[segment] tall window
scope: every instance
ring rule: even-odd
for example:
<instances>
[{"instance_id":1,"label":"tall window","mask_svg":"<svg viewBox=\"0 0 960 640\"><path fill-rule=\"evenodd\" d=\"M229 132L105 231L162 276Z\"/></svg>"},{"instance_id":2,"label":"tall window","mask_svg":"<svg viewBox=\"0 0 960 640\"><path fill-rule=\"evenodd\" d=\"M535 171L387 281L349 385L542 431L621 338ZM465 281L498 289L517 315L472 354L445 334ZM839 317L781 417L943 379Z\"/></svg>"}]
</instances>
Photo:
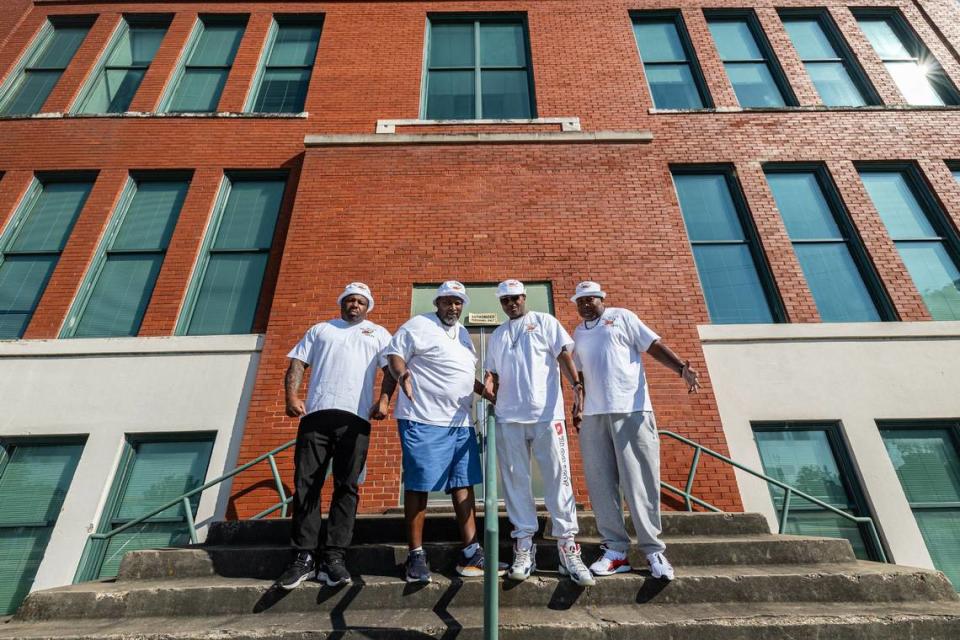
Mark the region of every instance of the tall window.
<instances>
[{"instance_id":1,"label":"tall window","mask_svg":"<svg viewBox=\"0 0 960 640\"><path fill-rule=\"evenodd\" d=\"M861 106L878 103L847 45L843 41L825 10L816 10L816 13L783 13L782 20L787 32L824 104L828 106Z\"/></svg>"},{"instance_id":2,"label":"tall window","mask_svg":"<svg viewBox=\"0 0 960 640\"><path fill-rule=\"evenodd\" d=\"M244 176L240 174L226 177L218 200L217 209L207 234L204 251L196 271L178 332L193 335L216 334L243 334L251 331L285 186L285 179Z\"/></svg>"},{"instance_id":3,"label":"tall window","mask_svg":"<svg viewBox=\"0 0 960 640\"><path fill-rule=\"evenodd\" d=\"M756 236L746 214L742 197L732 175L728 171L705 172L675 170L673 176L681 209L712 322L717 324L738 323L768 323L782 318L766 265L760 253Z\"/></svg>"},{"instance_id":4,"label":"tall window","mask_svg":"<svg viewBox=\"0 0 960 640\"><path fill-rule=\"evenodd\" d=\"M25 57L24 63L11 74L11 78L0 90L0 115L25 115L38 113L87 35L91 24L51 18L43 28Z\"/></svg>"},{"instance_id":5,"label":"tall window","mask_svg":"<svg viewBox=\"0 0 960 640\"><path fill-rule=\"evenodd\" d=\"M733 13L722 12L716 13L707 13L708 25L739 103L743 107L780 107L795 103L754 14L737 12Z\"/></svg>"},{"instance_id":6,"label":"tall window","mask_svg":"<svg viewBox=\"0 0 960 640\"><path fill-rule=\"evenodd\" d=\"M200 19L196 26L185 57L185 62L164 110L174 112L212 112L216 110L246 26L246 18L229 18L208 16Z\"/></svg>"},{"instance_id":7,"label":"tall window","mask_svg":"<svg viewBox=\"0 0 960 640\"><path fill-rule=\"evenodd\" d=\"M319 18L308 21L278 17L273 26L261 73L256 86L251 110L255 112L280 113L299 113L303 110L321 33L321 22Z\"/></svg>"},{"instance_id":8,"label":"tall window","mask_svg":"<svg viewBox=\"0 0 960 640\"><path fill-rule=\"evenodd\" d=\"M828 322L876 321L890 318L885 312L888 306L877 302L882 296L877 289L866 284L868 280L873 284L878 282L867 261L865 252L845 212L841 210L832 185L822 169L794 170L787 168L767 169L767 179L822 320Z\"/></svg>"},{"instance_id":9,"label":"tall window","mask_svg":"<svg viewBox=\"0 0 960 640\"><path fill-rule=\"evenodd\" d=\"M754 436L766 474L841 511L857 517L870 516L836 425L763 424L754 426ZM878 553L859 525L807 500L792 496L784 533L842 538L849 540L857 557L864 560L878 559ZM778 517L782 514L785 500L785 490L768 484Z\"/></svg>"},{"instance_id":10,"label":"tall window","mask_svg":"<svg viewBox=\"0 0 960 640\"><path fill-rule=\"evenodd\" d=\"M860 171L861 178L907 269L934 320L960 320L960 278L958 242L956 235L913 169L885 170L863 167Z\"/></svg>"},{"instance_id":11,"label":"tall window","mask_svg":"<svg viewBox=\"0 0 960 640\"><path fill-rule=\"evenodd\" d=\"M633 19L634 30L648 84L656 107L665 109L680 108L700 108L711 105L700 70L691 52L691 47L679 13L634 14Z\"/></svg>"},{"instance_id":12,"label":"tall window","mask_svg":"<svg viewBox=\"0 0 960 640\"><path fill-rule=\"evenodd\" d=\"M36 180L7 230L0 238L0 339L15 339L23 335L51 275L57 264L75 222L92 188L92 180L65 181L56 179Z\"/></svg>"},{"instance_id":13,"label":"tall window","mask_svg":"<svg viewBox=\"0 0 960 640\"><path fill-rule=\"evenodd\" d=\"M880 14L872 12L856 13L859 25L908 103L914 105L935 105L958 104L958 94L941 67L898 12Z\"/></svg>"},{"instance_id":14,"label":"tall window","mask_svg":"<svg viewBox=\"0 0 960 640\"><path fill-rule=\"evenodd\" d=\"M149 20L129 17L122 20L115 36L100 66L95 72L92 80L79 102L78 113L121 113L127 111L168 29L169 19L159 20Z\"/></svg>"},{"instance_id":15,"label":"tall window","mask_svg":"<svg viewBox=\"0 0 960 640\"><path fill-rule=\"evenodd\" d=\"M138 333L189 185L188 179L156 179L142 178L131 181L70 314L62 336L91 337L132 336Z\"/></svg>"},{"instance_id":16,"label":"tall window","mask_svg":"<svg viewBox=\"0 0 960 640\"><path fill-rule=\"evenodd\" d=\"M55 442L0 442L0 515L0 616L14 613L31 587L58 518L83 448L83 442L74 438Z\"/></svg>"},{"instance_id":17,"label":"tall window","mask_svg":"<svg viewBox=\"0 0 960 640\"><path fill-rule=\"evenodd\" d=\"M428 119L521 119L535 117L525 22L520 18L498 17L463 19L431 18L429 28L424 115Z\"/></svg>"},{"instance_id":18,"label":"tall window","mask_svg":"<svg viewBox=\"0 0 960 640\"><path fill-rule=\"evenodd\" d=\"M960 422L930 424L881 426L881 435L934 564L936 568L944 572L956 588L960 591Z\"/></svg>"}]
</instances>

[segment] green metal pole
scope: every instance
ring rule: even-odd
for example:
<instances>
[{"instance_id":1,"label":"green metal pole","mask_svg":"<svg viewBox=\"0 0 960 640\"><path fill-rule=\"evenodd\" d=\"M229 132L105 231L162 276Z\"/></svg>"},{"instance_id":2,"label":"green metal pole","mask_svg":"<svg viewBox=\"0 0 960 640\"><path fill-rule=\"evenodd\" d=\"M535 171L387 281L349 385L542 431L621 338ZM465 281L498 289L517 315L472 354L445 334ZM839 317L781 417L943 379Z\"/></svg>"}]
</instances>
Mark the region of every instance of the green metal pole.
<instances>
[{"instance_id":1,"label":"green metal pole","mask_svg":"<svg viewBox=\"0 0 960 640\"><path fill-rule=\"evenodd\" d=\"M498 640L499 593L499 546L498 523L497 471L496 450L496 424L492 406L488 405L485 447L484 521L485 525L484 548L484 636L485 640Z\"/></svg>"}]
</instances>

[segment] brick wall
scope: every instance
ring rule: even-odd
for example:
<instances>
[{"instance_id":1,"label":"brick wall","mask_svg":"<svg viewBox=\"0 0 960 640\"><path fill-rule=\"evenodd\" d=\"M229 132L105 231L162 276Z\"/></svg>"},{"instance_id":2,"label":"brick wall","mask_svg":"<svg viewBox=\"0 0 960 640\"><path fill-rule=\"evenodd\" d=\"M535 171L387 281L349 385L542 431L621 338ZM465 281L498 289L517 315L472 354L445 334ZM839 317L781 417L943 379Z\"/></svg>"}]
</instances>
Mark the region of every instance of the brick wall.
<instances>
[{"instance_id":1,"label":"brick wall","mask_svg":"<svg viewBox=\"0 0 960 640\"><path fill-rule=\"evenodd\" d=\"M123 12L175 13L167 36L131 108L150 113L159 103L198 13L249 13L247 31L219 106L222 111L242 110L273 13L325 13L326 19L303 117L168 117L0 119L0 224L5 224L36 170L99 170L98 181L26 335L36 338L55 336L92 256L129 169L192 169L193 181L141 331L144 336L172 333L224 169L287 168L292 176L256 326L267 335L241 451L241 462L293 437L296 424L283 416L282 376L288 348L312 322L335 315L334 299L345 281L368 281L379 298L373 319L393 331L409 315L411 284L455 277L466 282L494 282L506 277L553 282L557 314L570 330L577 319L567 296L577 280L601 280L617 304L632 308L705 375L705 391L689 397L673 374L651 362L651 386L660 424L725 452L724 438L695 329L709 320L670 177L670 164L719 163L735 169L790 322L820 321L762 172L764 162L825 162L901 320L930 319L856 173L855 161L914 160L956 226L960 221L960 189L943 161L960 159L960 109L909 109L852 17L850 6L874 6L874 2L771 0L751 3L801 107L780 112L740 111L703 17L703 8L743 8L734 1L369 2L68 3L39 0L27 15L28 3L4 3L0 11L0 77L5 76L48 15L98 14L97 22L44 108L64 112L77 95ZM579 116L585 130L652 131L651 144L356 147L304 148L304 134L372 133L378 118L417 118L419 111L426 12L509 11L527 14L538 116ZM629 10L680 8L717 112L657 114L650 99L629 18ZM886 106L863 110L824 109L776 14L777 7L826 6ZM883 1L900 9L954 82L960 86L960 11L952 0ZM375 512L398 504L399 451L393 420L376 425L361 509ZM237 479L232 514L247 516L275 502L265 469ZM697 481L697 494L727 509L741 506L732 473L707 465ZM685 477L690 452L664 445L664 476L677 483ZM280 466L289 478L292 463L285 457ZM433 133L477 128L416 129ZM572 435L574 467L580 464ZM578 499L587 499L578 479Z\"/></svg>"}]
</instances>

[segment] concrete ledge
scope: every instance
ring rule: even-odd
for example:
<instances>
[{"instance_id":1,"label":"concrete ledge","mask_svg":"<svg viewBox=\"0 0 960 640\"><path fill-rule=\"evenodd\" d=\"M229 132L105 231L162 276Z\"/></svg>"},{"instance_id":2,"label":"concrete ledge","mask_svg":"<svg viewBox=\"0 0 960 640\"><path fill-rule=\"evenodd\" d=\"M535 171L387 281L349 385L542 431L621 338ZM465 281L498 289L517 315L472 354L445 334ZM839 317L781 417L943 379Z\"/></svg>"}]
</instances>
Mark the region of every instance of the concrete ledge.
<instances>
[{"instance_id":1,"label":"concrete ledge","mask_svg":"<svg viewBox=\"0 0 960 640\"><path fill-rule=\"evenodd\" d=\"M487 125L559 125L564 132L581 130L581 125L578 117L553 117L549 118L515 119L488 119L454 120L402 119L381 119L377 121L376 134L395 134L397 126L464 126Z\"/></svg>"},{"instance_id":2,"label":"concrete ledge","mask_svg":"<svg viewBox=\"0 0 960 640\"><path fill-rule=\"evenodd\" d=\"M305 147L386 146L434 145L517 144L642 144L652 142L654 135L648 131L600 131L594 132L495 133L429 134L397 134L393 135L367 134L307 135L304 140Z\"/></svg>"},{"instance_id":3,"label":"concrete ledge","mask_svg":"<svg viewBox=\"0 0 960 640\"><path fill-rule=\"evenodd\" d=\"M819 323L798 324L698 325L698 333L703 344L794 342L812 341L819 342L887 341L947 340L960 340L960 321L930 321L924 322Z\"/></svg>"},{"instance_id":4,"label":"concrete ledge","mask_svg":"<svg viewBox=\"0 0 960 640\"><path fill-rule=\"evenodd\" d=\"M135 356L145 354L189 354L258 352L262 350L264 338L261 334L242 335L188 336L136 337L32 340L0 341L0 359L11 358L109 356Z\"/></svg>"}]
</instances>

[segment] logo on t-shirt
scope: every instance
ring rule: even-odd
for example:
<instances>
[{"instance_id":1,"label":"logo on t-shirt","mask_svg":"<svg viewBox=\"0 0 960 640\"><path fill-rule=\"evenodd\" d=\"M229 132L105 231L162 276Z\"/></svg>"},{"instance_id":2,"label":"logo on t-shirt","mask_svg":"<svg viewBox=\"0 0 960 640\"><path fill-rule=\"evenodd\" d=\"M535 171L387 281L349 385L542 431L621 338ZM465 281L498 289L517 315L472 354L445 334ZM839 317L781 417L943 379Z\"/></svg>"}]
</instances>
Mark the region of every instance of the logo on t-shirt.
<instances>
[{"instance_id":1,"label":"logo on t-shirt","mask_svg":"<svg viewBox=\"0 0 960 640\"><path fill-rule=\"evenodd\" d=\"M537 327L536 323L531 322L526 325L525 328L526 333L531 333L536 331Z\"/></svg>"},{"instance_id":2,"label":"logo on t-shirt","mask_svg":"<svg viewBox=\"0 0 960 640\"><path fill-rule=\"evenodd\" d=\"M361 330L362 335L369 337L373 337L375 335L375 331L369 328L365 328Z\"/></svg>"},{"instance_id":3,"label":"logo on t-shirt","mask_svg":"<svg viewBox=\"0 0 960 640\"><path fill-rule=\"evenodd\" d=\"M603 321L603 325L607 327L614 326L615 324L615 319L604 319Z\"/></svg>"}]
</instances>

